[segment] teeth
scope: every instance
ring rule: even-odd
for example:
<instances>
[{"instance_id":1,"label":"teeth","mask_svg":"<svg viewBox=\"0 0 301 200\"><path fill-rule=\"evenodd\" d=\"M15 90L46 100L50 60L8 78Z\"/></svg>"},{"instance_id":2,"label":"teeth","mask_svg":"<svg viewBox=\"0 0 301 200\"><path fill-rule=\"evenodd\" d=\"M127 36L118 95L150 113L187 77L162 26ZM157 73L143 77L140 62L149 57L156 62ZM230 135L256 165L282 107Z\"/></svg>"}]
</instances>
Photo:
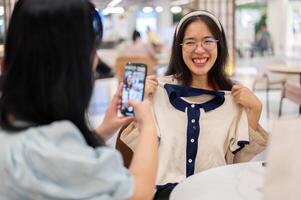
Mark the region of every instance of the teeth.
<instances>
[{"instance_id":1,"label":"teeth","mask_svg":"<svg viewBox=\"0 0 301 200\"><path fill-rule=\"evenodd\" d=\"M207 59L208 58L204 58L200 59L193 59L194 62L198 64L202 64L206 63Z\"/></svg>"}]
</instances>

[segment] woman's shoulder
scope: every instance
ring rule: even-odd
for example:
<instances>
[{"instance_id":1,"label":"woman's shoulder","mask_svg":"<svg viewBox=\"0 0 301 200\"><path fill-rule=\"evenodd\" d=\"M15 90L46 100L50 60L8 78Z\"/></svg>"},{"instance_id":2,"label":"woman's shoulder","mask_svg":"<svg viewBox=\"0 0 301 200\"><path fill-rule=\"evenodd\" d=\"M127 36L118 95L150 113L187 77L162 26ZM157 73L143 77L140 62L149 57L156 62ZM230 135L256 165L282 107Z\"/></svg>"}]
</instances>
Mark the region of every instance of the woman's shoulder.
<instances>
[{"instance_id":1,"label":"woman's shoulder","mask_svg":"<svg viewBox=\"0 0 301 200\"><path fill-rule=\"evenodd\" d=\"M31 128L27 129L23 134L24 134L24 143L28 137L32 138L41 142L52 144L57 147L60 148L60 147L64 148L65 147L67 143L75 143L82 144L82 145L86 143L84 138L81 132L80 131L71 121L64 120L62 121L57 121L50 124Z\"/></svg>"},{"instance_id":2,"label":"woman's shoulder","mask_svg":"<svg viewBox=\"0 0 301 200\"><path fill-rule=\"evenodd\" d=\"M70 121L58 121L50 124L36 127L29 128L23 131L16 133L10 133L6 131L1 130L0 133L1 143L6 143L5 151L11 155L33 156L34 155L40 158L46 162L51 162L50 156L53 156L53 160L55 163L55 158L60 158L66 162L73 161L72 159L76 158L78 161L88 159L96 160L101 159L102 156L107 156L109 155L114 157L121 162L121 158L119 154L115 149L105 146L95 149L89 146L86 141L79 129ZM25 151L29 154L24 154Z\"/></svg>"},{"instance_id":3,"label":"woman's shoulder","mask_svg":"<svg viewBox=\"0 0 301 200\"><path fill-rule=\"evenodd\" d=\"M32 153L37 154L42 154L45 152L57 152L61 151L65 153L75 151L75 147L79 151L86 148L87 146L86 142L80 131L72 122L68 121L57 121L52 123L45 125L33 127L17 132L10 132L1 130L1 138L6 141L7 145L7 151L11 151L15 154L22 153L23 150L28 150Z\"/></svg>"},{"instance_id":4,"label":"woman's shoulder","mask_svg":"<svg viewBox=\"0 0 301 200\"><path fill-rule=\"evenodd\" d=\"M119 152L112 148L104 146L95 149L87 145L78 128L71 121L60 121L44 126L36 127L14 134L1 131L0 136L3 144L0 148L0 175L6 176L7 181L17 182L21 191L27 191L33 185L43 185L43 187L36 188L38 193L50 195L57 198L56 194L50 194L48 190L44 190L44 188L54 189L51 187L56 187L66 198L70 198L68 191L77 191L86 197L97 194L101 196L107 194L120 184L123 197L127 197L131 194L132 179L128 171L123 167L122 158ZM109 177L115 174L118 178L111 180ZM3 167L7 169L5 173L1 168ZM19 176L20 172L24 176ZM76 175L76 179L72 178Z\"/></svg>"}]
</instances>

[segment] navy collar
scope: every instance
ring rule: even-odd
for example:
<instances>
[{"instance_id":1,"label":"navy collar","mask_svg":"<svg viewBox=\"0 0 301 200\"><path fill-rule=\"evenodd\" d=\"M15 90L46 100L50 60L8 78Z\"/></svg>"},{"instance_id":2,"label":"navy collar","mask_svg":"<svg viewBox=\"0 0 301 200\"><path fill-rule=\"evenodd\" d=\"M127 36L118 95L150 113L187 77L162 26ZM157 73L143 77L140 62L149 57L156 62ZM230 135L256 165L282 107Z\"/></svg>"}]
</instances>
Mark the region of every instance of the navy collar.
<instances>
[{"instance_id":1,"label":"navy collar","mask_svg":"<svg viewBox=\"0 0 301 200\"><path fill-rule=\"evenodd\" d=\"M192 105L180 98L183 97L190 97L204 95L202 94L211 95L215 97L213 98L207 102L200 104L194 104L202 108L204 108L205 112L215 109L223 104L225 100L224 96L224 92L208 90L195 88L184 86L168 84L165 84L164 87L168 95L170 103L177 109L182 111L185 112L186 107L190 105Z\"/></svg>"}]
</instances>

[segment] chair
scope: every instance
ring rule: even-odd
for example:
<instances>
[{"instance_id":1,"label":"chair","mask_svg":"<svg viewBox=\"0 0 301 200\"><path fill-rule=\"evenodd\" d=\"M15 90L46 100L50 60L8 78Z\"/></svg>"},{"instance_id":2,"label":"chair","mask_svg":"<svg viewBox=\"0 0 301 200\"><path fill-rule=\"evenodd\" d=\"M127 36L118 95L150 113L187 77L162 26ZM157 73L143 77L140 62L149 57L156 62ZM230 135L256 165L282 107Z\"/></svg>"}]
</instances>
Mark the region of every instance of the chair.
<instances>
[{"instance_id":1,"label":"chair","mask_svg":"<svg viewBox=\"0 0 301 200\"><path fill-rule=\"evenodd\" d=\"M300 106L301 106L301 85L299 83L290 81L286 81L282 90L281 98L279 108L279 112L278 116L280 117L282 113L282 109L283 99L286 98L292 101ZM299 115L301 110L299 106Z\"/></svg>"},{"instance_id":2,"label":"chair","mask_svg":"<svg viewBox=\"0 0 301 200\"><path fill-rule=\"evenodd\" d=\"M148 72L147 73L148 75L153 74L154 74L154 70L155 66L157 63L157 61L151 58L145 57L140 57L134 56L130 57L126 56L120 56L118 57L117 57L115 65L115 72L117 77L119 81L120 82L121 82L123 78L124 70L125 65L129 62L136 63L141 63L146 64L148 68Z\"/></svg>"},{"instance_id":3,"label":"chair","mask_svg":"<svg viewBox=\"0 0 301 200\"><path fill-rule=\"evenodd\" d=\"M268 72L262 72L258 74L257 75L253 83L253 84L252 88L254 92L256 88L256 86L259 82L263 82L265 84L266 98L266 104L267 114L267 118L269 118L269 112L270 108L269 103L269 92L272 87L272 86L279 85L283 85L285 83L286 79L285 77L278 77L270 78L270 74L269 76Z\"/></svg>"},{"instance_id":4,"label":"chair","mask_svg":"<svg viewBox=\"0 0 301 200\"><path fill-rule=\"evenodd\" d=\"M117 138L115 148L120 151L121 154L123 158L124 164L125 167L129 168L133 155L133 151L120 139L121 134L125 128L127 128L128 125L126 125L122 127L119 132Z\"/></svg>"}]
</instances>

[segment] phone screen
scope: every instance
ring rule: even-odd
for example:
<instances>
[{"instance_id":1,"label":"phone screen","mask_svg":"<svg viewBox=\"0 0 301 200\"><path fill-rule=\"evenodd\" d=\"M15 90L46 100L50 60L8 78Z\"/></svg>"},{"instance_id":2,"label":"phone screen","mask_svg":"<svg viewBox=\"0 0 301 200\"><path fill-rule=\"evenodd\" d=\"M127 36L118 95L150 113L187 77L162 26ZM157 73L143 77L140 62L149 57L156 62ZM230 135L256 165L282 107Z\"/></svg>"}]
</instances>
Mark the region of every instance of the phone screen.
<instances>
[{"instance_id":1,"label":"phone screen","mask_svg":"<svg viewBox=\"0 0 301 200\"><path fill-rule=\"evenodd\" d=\"M147 67L145 64L139 63L128 63L125 67L124 77L123 82L122 96L121 113L124 115L133 115L133 108L127 105L129 100L142 101L144 96L144 92L145 80L147 71Z\"/></svg>"}]
</instances>

